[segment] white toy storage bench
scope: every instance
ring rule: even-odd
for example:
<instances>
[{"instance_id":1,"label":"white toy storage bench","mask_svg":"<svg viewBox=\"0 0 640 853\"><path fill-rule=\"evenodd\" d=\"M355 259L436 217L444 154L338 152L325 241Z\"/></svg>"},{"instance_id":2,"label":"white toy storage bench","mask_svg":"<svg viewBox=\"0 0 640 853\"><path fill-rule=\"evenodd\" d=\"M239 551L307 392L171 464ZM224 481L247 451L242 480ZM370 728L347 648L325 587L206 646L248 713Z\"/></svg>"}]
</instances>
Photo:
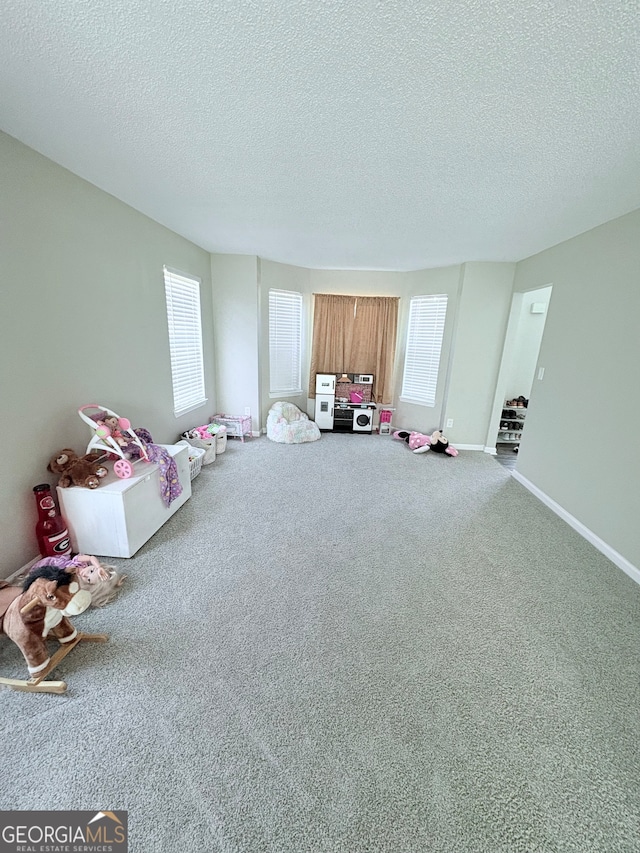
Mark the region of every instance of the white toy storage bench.
<instances>
[{"instance_id":1,"label":"white toy storage bench","mask_svg":"<svg viewBox=\"0 0 640 853\"><path fill-rule=\"evenodd\" d=\"M184 445L163 445L175 460L183 493L167 507L160 496L159 465L141 460L134 463L134 476L121 480L111 471L96 490L80 487L56 488L61 512L67 523L74 552L111 557L132 557L151 537L191 496L189 448Z\"/></svg>"}]
</instances>

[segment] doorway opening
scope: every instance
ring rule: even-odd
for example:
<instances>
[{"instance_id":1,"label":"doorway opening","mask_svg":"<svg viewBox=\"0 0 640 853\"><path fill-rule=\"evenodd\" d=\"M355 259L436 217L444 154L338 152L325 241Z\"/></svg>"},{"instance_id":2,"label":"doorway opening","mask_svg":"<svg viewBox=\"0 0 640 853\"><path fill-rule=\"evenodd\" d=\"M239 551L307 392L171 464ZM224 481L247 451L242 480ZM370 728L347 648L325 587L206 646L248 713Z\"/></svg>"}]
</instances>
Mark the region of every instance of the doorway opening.
<instances>
[{"instance_id":1,"label":"doorway opening","mask_svg":"<svg viewBox=\"0 0 640 853\"><path fill-rule=\"evenodd\" d=\"M526 437L526 418L535 380L539 354L552 292L552 284L513 295L512 303L496 390L493 411L486 443L486 452L494 454L499 462L509 468L515 468L520 444Z\"/></svg>"}]
</instances>

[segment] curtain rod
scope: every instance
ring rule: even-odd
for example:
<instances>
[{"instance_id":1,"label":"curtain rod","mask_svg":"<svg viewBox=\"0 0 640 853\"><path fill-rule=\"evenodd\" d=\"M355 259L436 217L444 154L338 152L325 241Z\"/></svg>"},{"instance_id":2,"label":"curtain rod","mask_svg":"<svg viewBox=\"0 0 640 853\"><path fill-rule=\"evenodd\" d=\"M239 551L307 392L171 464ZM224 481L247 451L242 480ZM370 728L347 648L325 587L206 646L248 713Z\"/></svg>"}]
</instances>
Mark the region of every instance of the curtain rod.
<instances>
[{"instance_id":1,"label":"curtain rod","mask_svg":"<svg viewBox=\"0 0 640 853\"><path fill-rule=\"evenodd\" d=\"M396 296L373 295L353 294L347 294L325 293L315 293L315 292L311 294L314 296L339 296L347 298L352 298L356 299L361 298L373 298L390 299L394 299L398 300L402 297Z\"/></svg>"}]
</instances>

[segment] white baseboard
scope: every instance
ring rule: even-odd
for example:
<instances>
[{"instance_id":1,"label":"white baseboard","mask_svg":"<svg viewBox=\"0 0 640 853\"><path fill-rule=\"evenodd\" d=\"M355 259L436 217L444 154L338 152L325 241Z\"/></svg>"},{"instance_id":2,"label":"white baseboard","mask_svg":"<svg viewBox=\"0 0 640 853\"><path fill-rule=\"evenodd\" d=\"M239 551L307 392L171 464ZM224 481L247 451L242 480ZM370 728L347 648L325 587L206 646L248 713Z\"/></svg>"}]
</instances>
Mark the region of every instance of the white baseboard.
<instances>
[{"instance_id":1,"label":"white baseboard","mask_svg":"<svg viewBox=\"0 0 640 853\"><path fill-rule=\"evenodd\" d=\"M496 447L489 447L485 446L484 448L484 452L490 455L497 455L497 451Z\"/></svg>"},{"instance_id":2,"label":"white baseboard","mask_svg":"<svg viewBox=\"0 0 640 853\"><path fill-rule=\"evenodd\" d=\"M481 451L485 450L484 445L460 444L454 441L453 445L456 449L461 450L466 450Z\"/></svg>"},{"instance_id":3,"label":"white baseboard","mask_svg":"<svg viewBox=\"0 0 640 853\"><path fill-rule=\"evenodd\" d=\"M640 570L618 552L610 546L577 519L568 512L564 508L517 471L514 469L509 473L519 482L562 519L567 523L606 557L638 584L640 584Z\"/></svg>"},{"instance_id":4,"label":"white baseboard","mask_svg":"<svg viewBox=\"0 0 640 853\"><path fill-rule=\"evenodd\" d=\"M31 560L20 568L4 579L4 580L8 582L12 582L16 578L24 572L28 571L35 563L42 559L42 558L39 554Z\"/></svg>"}]
</instances>

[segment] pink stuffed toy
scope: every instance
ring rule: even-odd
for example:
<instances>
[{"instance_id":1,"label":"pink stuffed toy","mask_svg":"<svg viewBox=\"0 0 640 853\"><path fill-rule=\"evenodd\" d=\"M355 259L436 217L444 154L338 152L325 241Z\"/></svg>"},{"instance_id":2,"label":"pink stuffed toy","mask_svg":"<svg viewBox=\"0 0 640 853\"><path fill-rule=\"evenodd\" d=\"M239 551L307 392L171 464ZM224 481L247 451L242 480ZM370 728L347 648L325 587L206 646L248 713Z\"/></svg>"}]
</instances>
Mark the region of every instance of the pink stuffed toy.
<instances>
[{"instance_id":1,"label":"pink stuffed toy","mask_svg":"<svg viewBox=\"0 0 640 853\"><path fill-rule=\"evenodd\" d=\"M204 425L199 427L194 428L193 432L197 433L198 437L203 440L211 439L211 433L209 430L208 426Z\"/></svg>"},{"instance_id":2,"label":"pink stuffed toy","mask_svg":"<svg viewBox=\"0 0 640 853\"><path fill-rule=\"evenodd\" d=\"M215 425L202 425L187 431L183 435L188 438L205 440L211 440L216 431Z\"/></svg>"},{"instance_id":3,"label":"pink stuffed toy","mask_svg":"<svg viewBox=\"0 0 640 853\"><path fill-rule=\"evenodd\" d=\"M430 436L418 432L396 431L393 433L393 437L404 441L408 444L410 449L415 453L423 453L429 451L446 454L453 457L458 456L458 450L454 447L450 445L448 440L441 431L437 430Z\"/></svg>"}]
</instances>

